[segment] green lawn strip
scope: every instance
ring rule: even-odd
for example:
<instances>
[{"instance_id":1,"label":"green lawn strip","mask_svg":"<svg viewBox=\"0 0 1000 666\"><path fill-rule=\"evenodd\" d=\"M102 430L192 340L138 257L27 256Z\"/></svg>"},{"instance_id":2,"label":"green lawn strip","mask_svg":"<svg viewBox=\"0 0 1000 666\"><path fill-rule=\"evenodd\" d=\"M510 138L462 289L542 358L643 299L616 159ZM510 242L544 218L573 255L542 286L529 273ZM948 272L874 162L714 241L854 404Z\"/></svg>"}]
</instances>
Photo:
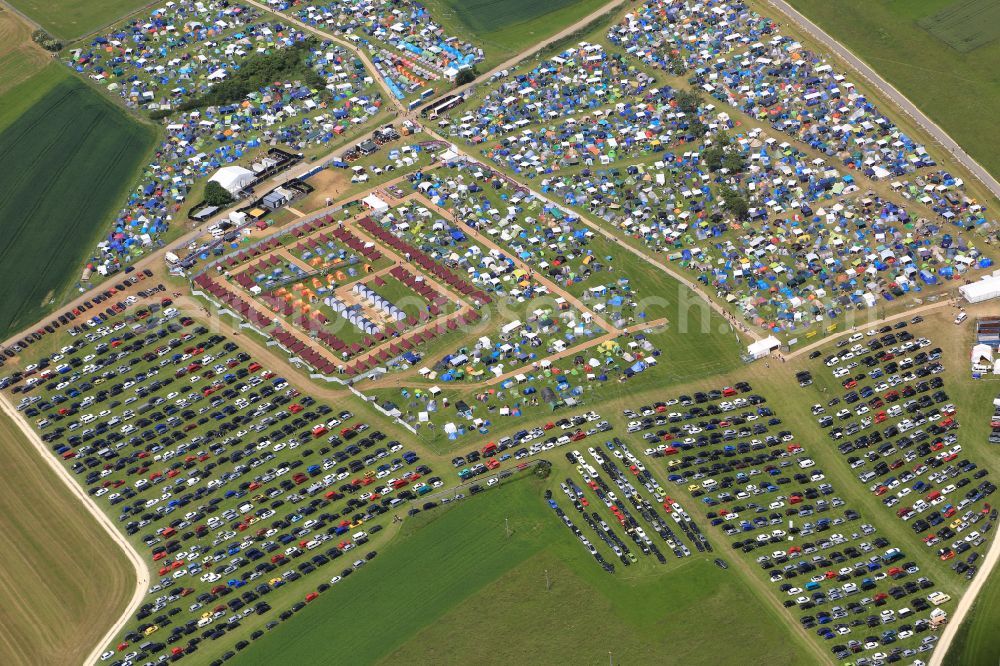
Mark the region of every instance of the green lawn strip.
<instances>
[{"instance_id":1,"label":"green lawn strip","mask_svg":"<svg viewBox=\"0 0 1000 666\"><path fill-rule=\"evenodd\" d=\"M995 630L1000 622L1000 578L995 570L984 586L954 638L950 649L946 654L943 661L944 666L967 666L995 663L1000 650L1000 634Z\"/></svg>"},{"instance_id":2,"label":"green lawn strip","mask_svg":"<svg viewBox=\"0 0 1000 666\"><path fill-rule=\"evenodd\" d=\"M345 579L315 602L307 617L294 617L278 632L266 635L245 654L244 663L268 663L275 659L293 660L297 663L321 663L324 653L350 637L352 659L356 664L376 662L468 596L543 548L548 528L538 493L528 492L524 482L516 482L491 492L489 497L460 504L454 509L413 518L392 546L355 575ZM512 536L507 539L504 523L505 516L511 519Z\"/></svg>"},{"instance_id":3,"label":"green lawn strip","mask_svg":"<svg viewBox=\"0 0 1000 666\"><path fill-rule=\"evenodd\" d=\"M603 659L610 649L627 662L644 661L667 652L699 659L699 647L714 629L696 619L709 607L728 614L734 639L752 640L763 625L769 638L757 643L746 663L795 663L804 653L790 647L775 617L761 609L752 595L736 594L731 578L707 561L694 561L609 576L601 571L543 503L538 482L526 479L505 485L442 513L421 516L406 526L398 539L359 573L343 581L315 602L315 618L289 620L280 632L267 635L243 655L244 663L263 663L276 658L292 658L301 663L318 663L350 635L352 659L359 663L375 663L407 657L419 663L498 662L529 656L534 663L554 663L563 659ZM508 519L512 535L506 536L504 520ZM545 570L550 574L551 589L546 589Z\"/></svg>"}]
</instances>

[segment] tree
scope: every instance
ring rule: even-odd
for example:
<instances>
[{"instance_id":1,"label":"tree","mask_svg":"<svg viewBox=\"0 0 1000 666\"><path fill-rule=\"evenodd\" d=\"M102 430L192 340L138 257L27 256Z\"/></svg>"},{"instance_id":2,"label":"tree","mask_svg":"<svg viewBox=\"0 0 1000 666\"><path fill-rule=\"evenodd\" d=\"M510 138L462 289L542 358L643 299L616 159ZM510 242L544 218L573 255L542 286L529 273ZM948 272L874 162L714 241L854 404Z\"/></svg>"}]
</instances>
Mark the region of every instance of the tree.
<instances>
[{"instance_id":1,"label":"tree","mask_svg":"<svg viewBox=\"0 0 1000 666\"><path fill-rule=\"evenodd\" d=\"M674 95L678 108L685 113L697 113L702 102L701 97L697 92L690 90L677 90Z\"/></svg>"},{"instance_id":2,"label":"tree","mask_svg":"<svg viewBox=\"0 0 1000 666\"><path fill-rule=\"evenodd\" d=\"M687 71L687 67L683 59L678 56L672 56L669 60L667 66L668 71L675 76L683 76Z\"/></svg>"},{"instance_id":3,"label":"tree","mask_svg":"<svg viewBox=\"0 0 1000 666\"><path fill-rule=\"evenodd\" d=\"M204 199L206 203L212 206L222 207L233 203L234 199L232 195L222 185L215 181L209 181L206 186L205 190Z\"/></svg>"},{"instance_id":4,"label":"tree","mask_svg":"<svg viewBox=\"0 0 1000 666\"><path fill-rule=\"evenodd\" d=\"M725 152L722 145L716 143L704 150L701 154L701 158L704 162L710 171L717 171L722 168L725 156Z\"/></svg>"},{"instance_id":5,"label":"tree","mask_svg":"<svg viewBox=\"0 0 1000 666\"><path fill-rule=\"evenodd\" d=\"M689 124L688 132L697 138L701 138L707 134L709 128L706 124L697 119Z\"/></svg>"},{"instance_id":6,"label":"tree","mask_svg":"<svg viewBox=\"0 0 1000 666\"><path fill-rule=\"evenodd\" d=\"M746 162L742 153L731 149L725 151L722 166L731 173L738 173L744 170L746 166Z\"/></svg>"},{"instance_id":7,"label":"tree","mask_svg":"<svg viewBox=\"0 0 1000 666\"><path fill-rule=\"evenodd\" d=\"M459 71L455 81L456 87L470 83L475 80L477 75L474 68L466 68Z\"/></svg>"},{"instance_id":8,"label":"tree","mask_svg":"<svg viewBox=\"0 0 1000 666\"><path fill-rule=\"evenodd\" d=\"M749 204L745 197L736 189L728 187L723 187L720 192L720 197L723 202L723 209L737 219L741 220L746 219L749 211Z\"/></svg>"}]
</instances>

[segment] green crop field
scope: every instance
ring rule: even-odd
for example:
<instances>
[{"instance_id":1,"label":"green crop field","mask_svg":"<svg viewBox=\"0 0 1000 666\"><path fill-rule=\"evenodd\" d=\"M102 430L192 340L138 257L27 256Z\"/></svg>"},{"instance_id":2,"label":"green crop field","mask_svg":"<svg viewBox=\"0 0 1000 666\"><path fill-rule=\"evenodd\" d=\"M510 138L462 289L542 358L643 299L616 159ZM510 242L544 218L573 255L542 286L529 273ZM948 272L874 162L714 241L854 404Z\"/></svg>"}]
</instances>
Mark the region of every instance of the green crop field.
<instances>
[{"instance_id":1,"label":"green crop field","mask_svg":"<svg viewBox=\"0 0 1000 666\"><path fill-rule=\"evenodd\" d=\"M68 72L51 77L49 90L0 132L0 152L6 165L18 165L0 172L0 219L4 219L4 241L0 249L0 281L9 286L0 305L0 320L4 334L41 317L47 302L62 291L82 271L82 261L91 248L104 223L120 200L153 142L153 129L138 124Z\"/></svg>"},{"instance_id":2,"label":"green crop field","mask_svg":"<svg viewBox=\"0 0 1000 666\"><path fill-rule=\"evenodd\" d=\"M736 572L717 569L706 556L681 563L672 559L666 568L647 563L611 577L598 567L544 503L541 483L528 477L447 510L422 514L403 527L397 541L356 574L340 582L313 603L309 613L295 616L244 651L237 663L321 663L321 656L349 650L352 663L450 663L602 663L612 650L615 663L654 663L667 655L683 663L704 664L718 660L722 653L703 649L721 627L701 621L704 617L724 618L730 658L748 664L803 663L807 655L773 608L764 605L738 581ZM511 535L506 536L505 519L509 520ZM555 474L545 484L556 486Z\"/></svg>"},{"instance_id":3,"label":"green crop field","mask_svg":"<svg viewBox=\"0 0 1000 666\"><path fill-rule=\"evenodd\" d=\"M1000 37L1000 5L990 0L958 0L939 12L921 19L916 22L931 34L961 52L968 52L991 42Z\"/></svg>"},{"instance_id":4,"label":"green crop field","mask_svg":"<svg viewBox=\"0 0 1000 666\"><path fill-rule=\"evenodd\" d=\"M508 0L445 0L459 19L477 33L488 33L498 31L515 24L532 20L549 13L577 4L577 0L552 0L543 3L526 0L516 0L512 3Z\"/></svg>"},{"instance_id":5,"label":"green crop field","mask_svg":"<svg viewBox=\"0 0 1000 666\"><path fill-rule=\"evenodd\" d=\"M1000 138L985 125L1000 109L1000 80L996 76L996 64L1000 59L1000 41L993 39L972 50L960 51L948 42L949 34L960 40L971 40L973 35L999 35L1000 23L989 16L979 15L960 22L957 17L944 23L944 16L960 17L959 9L965 0L895 0L884 2L849 0L833 3L821 0L790 0L790 4L869 64L963 146L967 152L995 176L1000 176ZM774 9L758 2L755 8L767 15L774 15ZM919 23L931 24L929 17L934 17L933 39ZM960 29L961 24L986 27ZM993 7L997 4L985 0L982 4Z\"/></svg>"},{"instance_id":6,"label":"green crop field","mask_svg":"<svg viewBox=\"0 0 1000 666\"><path fill-rule=\"evenodd\" d=\"M80 37L96 31L150 3L140 0L103 0L96 2L85 0L59 0L55 2L48 2L44 0L11 0L11 5L56 37L66 40Z\"/></svg>"},{"instance_id":7,"label":"green crop field","mask_svg":"<svg viewBox=\"0 0 1000 666\"><path fill-rule=\"evenodd\" d=\"M557 32L598 9L604 2L600 0L552 0L548 2L533 2L529 0L429 0L426 4L434 17L447 29L483 47L486 52L487 59L480 69L488 69L504 59Z\"/></svg>"}]
</instances>

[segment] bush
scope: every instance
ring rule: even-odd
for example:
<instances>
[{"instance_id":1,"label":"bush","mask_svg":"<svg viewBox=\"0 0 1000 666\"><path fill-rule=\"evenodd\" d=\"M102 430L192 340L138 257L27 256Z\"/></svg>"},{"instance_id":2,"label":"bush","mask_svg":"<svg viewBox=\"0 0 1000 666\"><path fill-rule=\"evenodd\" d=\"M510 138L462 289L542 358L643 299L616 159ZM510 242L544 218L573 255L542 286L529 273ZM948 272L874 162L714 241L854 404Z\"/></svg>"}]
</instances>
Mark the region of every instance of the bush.
<instances>
[{"instance_id":1,"label":"bush","mask_svg":"<svg viewBox=\"0 0 1000 666\"><path fill-rule=\"evenodd\" d=\"M470 83L476 79L477 74L474 68L467 68L459 71L455 81L456 87Z\"/></svg>"},{"instance_id":2,"label":"bush","mask_svg":"<svg viewBox=\"0 0 1000 666\"><path fill-rule=\"evenodd\" d=\"M62 50L63 46L61 42L60 42L43 30L39 29L33 32L31 36L32 40L48 51L55 52Z\"/></svg>"},{"instance_id":3,"label":"bush","mask_svg":"<svg viewBox=\"0 0 1000 666\"><path fill-rule=\"evenodd\" d=\"M230 204L234 201L233 195L223 187L217 181L209 181L206 186L205 190L204 199L208 205L221 207Z\"/></svg>"}]
</instances>

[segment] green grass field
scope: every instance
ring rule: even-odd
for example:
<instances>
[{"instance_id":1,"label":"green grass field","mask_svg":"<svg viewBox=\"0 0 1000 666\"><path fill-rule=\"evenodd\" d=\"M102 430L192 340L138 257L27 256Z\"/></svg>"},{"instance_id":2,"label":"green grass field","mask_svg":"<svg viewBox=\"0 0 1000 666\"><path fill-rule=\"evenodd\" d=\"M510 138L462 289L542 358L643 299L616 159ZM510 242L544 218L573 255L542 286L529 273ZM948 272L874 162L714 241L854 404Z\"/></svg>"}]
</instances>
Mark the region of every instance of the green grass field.
<instances>
[{"instance_id":1,"label":"green grass field","mask_svg":"<svg viewBox=\"0 0 1000 666\"><path fill-rule=\"evenodd\" d=\"M150 3L140 0L103 0L96 2L85 0L59 0L55 2L47 2L43 0L13 0L9 3L53 35L64 40L72 39L87 35L104 27Z\"/></svg>"},{"instance_id":2,"label":"green grass field","mask_svg":"<svg viewBox=\"0 0 1000 666\"><path fill-rule=\"evenodd\" d=\"M957 43L971 44L982 39L973 35L998 34L996 25L986 16L981 15L943 23L944 11L956 16L962 0L892 0L884 2L853 0L831 3L820 0L789 0L793 6L868 63L962 145L966 151L995 176L1000 176L1000 138L984 124L1000 110L1000 80L996 76L996 64L1000 58L1000 42L995 39L965 53L941 40L947 35ZM929 17L936 17L933 39L917 22ZM763 3L755 3L759 12L773 16L775 10Z\"/></svg>"},{"instance_id":3,"label":"green grass field","mask_svg":"<svg viewBox=\"0 0 1000 666\"><path fill-rule=\"evenodd\" d=\"M713 663L722 653L703 649L721 627L701 621L704 617L724 618L730 658L749 664L803 663L806 652L784 628L775 608L761 604L738 580L735 572L718 570L705 556L663 566L644 563L611 577L598 567L546 506L539 481L526 477L454 507L409 519L394 543L370 563L313 602L310 613L294 617L244 651L237 663L273 663L277 660L306 664L322 663L326 654L348 650L353 663L558 663L602 663L611 650L616 663L651 663L667 657L691 664ZM511 537L506 537L504 519L509 519ZM556 486L555 475L544 483ZM546 571L552 586L546 590Z\"/></svg>"},{"instance_id":4,"label":"green grass field","mask_svg":"<svg viewBox=\"0 0 1000 666\"><path fill-rule=\"evenodd\" d=\"M596 10L603 4L603 0L551 0L547 2L533 2L529 0L428 0L427 5L433 16L449 31L482 46L486 52L486 62L480 65L480 70L486 70L518 52L551 35Z\"/></svg>"},{"instance_id":5,"label":"green grass field","mask_svg":"<svg viewBox=\"0 0 1000 666\"><path fill-rule=\"evenodd\" d=\"M958 0L940 11L917 21L918 25L934 36L960 52L968 52L987 44L1000 37L1000 5L990 0Z\"/></svg>"},{"instance_id":6,"label":"green grass field","mask_svg":"<svg viewBox=\"0 0 1000 666\"><path fill-rule=\"evenodd\" d=\"M970 666L996 663L1000 648L1000 635L995 631L1000 621L1000 577L994 573L982 589L979 598L975 601L965 622L961 625L943 662L944 666Z\"/></svg>"},{"instance_id":7,"label":"green grass field","mask_svg":"<svg viewBox=\"0 0 1000 666\"><path fill-rule=\"evenodd\" d=\"M0 173L0 219L6 219L4 244L0 249L0 281L9 286L0 306L0 320L4 334L41 317L47 302L62 291L82 270L81 260L88 255L103 224L119 202L154 140L152 128L140 125L67 72L62 76L57 75L47 93L0 133L0 152L6 164L19 166Z\"/></svg>"}]
</instances>

